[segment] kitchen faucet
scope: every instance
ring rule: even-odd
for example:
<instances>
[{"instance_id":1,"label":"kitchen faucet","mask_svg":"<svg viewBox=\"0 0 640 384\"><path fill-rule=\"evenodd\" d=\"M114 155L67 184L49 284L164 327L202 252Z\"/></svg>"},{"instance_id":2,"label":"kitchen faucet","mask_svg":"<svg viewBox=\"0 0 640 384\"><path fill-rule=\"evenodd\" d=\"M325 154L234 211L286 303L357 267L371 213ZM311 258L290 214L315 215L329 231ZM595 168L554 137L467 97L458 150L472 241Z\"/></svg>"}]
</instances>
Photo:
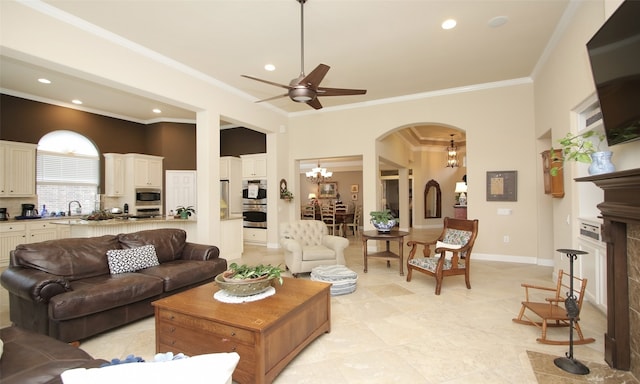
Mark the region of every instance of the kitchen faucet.
<instances>
[{"instance_id":1,"label":"kitchen faucet","mask_svg":"<svg viewBox=\"0 0 640 384\"><path fill-rule=\"evenodd\" d=\"M72 215L71 208L71 204L75 202L78 206L78 210L82 210L80 209L82 208L80 202L76 200L72 201L70 201L68 205L68 216L70 216Z\"/></svg>"}]
</instances>

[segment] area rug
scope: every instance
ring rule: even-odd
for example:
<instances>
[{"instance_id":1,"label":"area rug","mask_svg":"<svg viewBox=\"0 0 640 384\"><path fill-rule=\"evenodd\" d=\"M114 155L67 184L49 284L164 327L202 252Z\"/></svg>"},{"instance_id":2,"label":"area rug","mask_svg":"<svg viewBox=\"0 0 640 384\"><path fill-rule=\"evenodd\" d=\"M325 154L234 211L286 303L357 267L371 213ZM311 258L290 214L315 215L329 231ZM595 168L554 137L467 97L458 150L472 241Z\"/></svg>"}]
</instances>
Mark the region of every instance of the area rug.
<instances>
[{"instance_id":1,"label":"area rug","mask_svg":"<svg viewBox=\"0 0 640 384\"><path fill-rule=\"evenodd\" d=\"M578 375L569 373L557 367L554 363L554 358L563 356L555 356L531 351L527 351L528 357L537 380L538 384L550 384L565 383L569 384L590 383L623 384L640 384L640 382L629 372L612 369L605 364L596 363L587 361L578 360L589 368L590 373L586 375Z\"/></svg>"}]
</instances>

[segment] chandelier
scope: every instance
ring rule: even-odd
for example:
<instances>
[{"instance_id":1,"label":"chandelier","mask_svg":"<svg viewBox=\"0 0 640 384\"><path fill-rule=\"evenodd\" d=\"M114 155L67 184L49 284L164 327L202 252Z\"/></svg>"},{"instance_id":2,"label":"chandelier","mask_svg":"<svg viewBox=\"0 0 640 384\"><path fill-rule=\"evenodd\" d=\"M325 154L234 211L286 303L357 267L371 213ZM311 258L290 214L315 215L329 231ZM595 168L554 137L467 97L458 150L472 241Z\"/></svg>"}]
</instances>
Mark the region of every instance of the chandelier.
<instances>
[{"instance_id":1,"label":"chandelier","mask_svg":"<svg viewBox=\"0 0 640 384\"><path fill-rule=\"evenodd\" d=\"M453 136L455 135L451 134L451 137L450 146L447 147L447 163L446 167L452 167L450 168L458 167L459 165L457 154L457 148L454 143Z\"/></svg>"},{"instance_id":2,"label":"chandelier","mask_svg":"<svg viewBox=\"0 0 640 384\"><path fill-rule=\"evenodd\" d=\"M326 168L321 168L319 164L318 165L318 166L314 168L310 171L306 172L307 177L310 182L318 184L323 182L331 178L333 173L329 171L328 172Z\"/></svg>"}]
</instances>

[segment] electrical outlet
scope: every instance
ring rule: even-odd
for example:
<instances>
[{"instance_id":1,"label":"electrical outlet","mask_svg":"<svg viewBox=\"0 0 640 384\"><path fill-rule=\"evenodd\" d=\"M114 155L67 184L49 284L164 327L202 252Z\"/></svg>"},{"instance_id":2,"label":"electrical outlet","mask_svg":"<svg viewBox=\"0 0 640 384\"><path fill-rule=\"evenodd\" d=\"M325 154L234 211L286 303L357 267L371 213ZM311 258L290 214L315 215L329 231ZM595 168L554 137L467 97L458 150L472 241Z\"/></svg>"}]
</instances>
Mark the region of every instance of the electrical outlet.
<instances>
[{"instance_id":1,"label":"electrical outlet","mask_svg":"<svg viewBox=\"0 0 640 384\"><path fill-rule=\"evenodd\" d=\"M509 243L510 241L510 237L508 235L504 235L503 238L503 242L505 243Z\"/></svg>"}]
</instances>

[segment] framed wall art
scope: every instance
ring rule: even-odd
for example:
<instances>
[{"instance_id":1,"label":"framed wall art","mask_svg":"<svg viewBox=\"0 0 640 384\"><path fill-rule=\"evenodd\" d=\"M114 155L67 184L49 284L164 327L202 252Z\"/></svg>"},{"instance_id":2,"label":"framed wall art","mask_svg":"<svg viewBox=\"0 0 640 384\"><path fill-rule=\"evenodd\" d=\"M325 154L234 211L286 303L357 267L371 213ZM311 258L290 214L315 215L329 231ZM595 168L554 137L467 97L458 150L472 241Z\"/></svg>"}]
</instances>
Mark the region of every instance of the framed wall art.
<instances>
[{"instance_id":1,"label":"framed wall art","mask_svg":"<svg viewBox=\"0 0 640 384\"><path fill-rule=\"evenodd\" d=\"M351 193L358 193L359 191L359 186L358 184L354 184L352 185L351 186Z\"/></svg>"},{"instance_id":2,"label":"framed wall art","mask_svg":"<svg viewBox=\"0 0 640 384\"><path fill-rule=\"evenodd\" d=\"M486 201L517 201L517 171L488 171L486 178Z\"/></svg>"},{"instance_id":3,"label":"framed wall art","mask_svg":"<svg viewBox=\"0 0 640 384\"><path fill-rule=\"evenodd\" d=\"M323 183L319 183L319 198L336 198L337 196L337 192L338 188L337 186L337 182L325 182Z\"/></svg>"}]
</instances>

